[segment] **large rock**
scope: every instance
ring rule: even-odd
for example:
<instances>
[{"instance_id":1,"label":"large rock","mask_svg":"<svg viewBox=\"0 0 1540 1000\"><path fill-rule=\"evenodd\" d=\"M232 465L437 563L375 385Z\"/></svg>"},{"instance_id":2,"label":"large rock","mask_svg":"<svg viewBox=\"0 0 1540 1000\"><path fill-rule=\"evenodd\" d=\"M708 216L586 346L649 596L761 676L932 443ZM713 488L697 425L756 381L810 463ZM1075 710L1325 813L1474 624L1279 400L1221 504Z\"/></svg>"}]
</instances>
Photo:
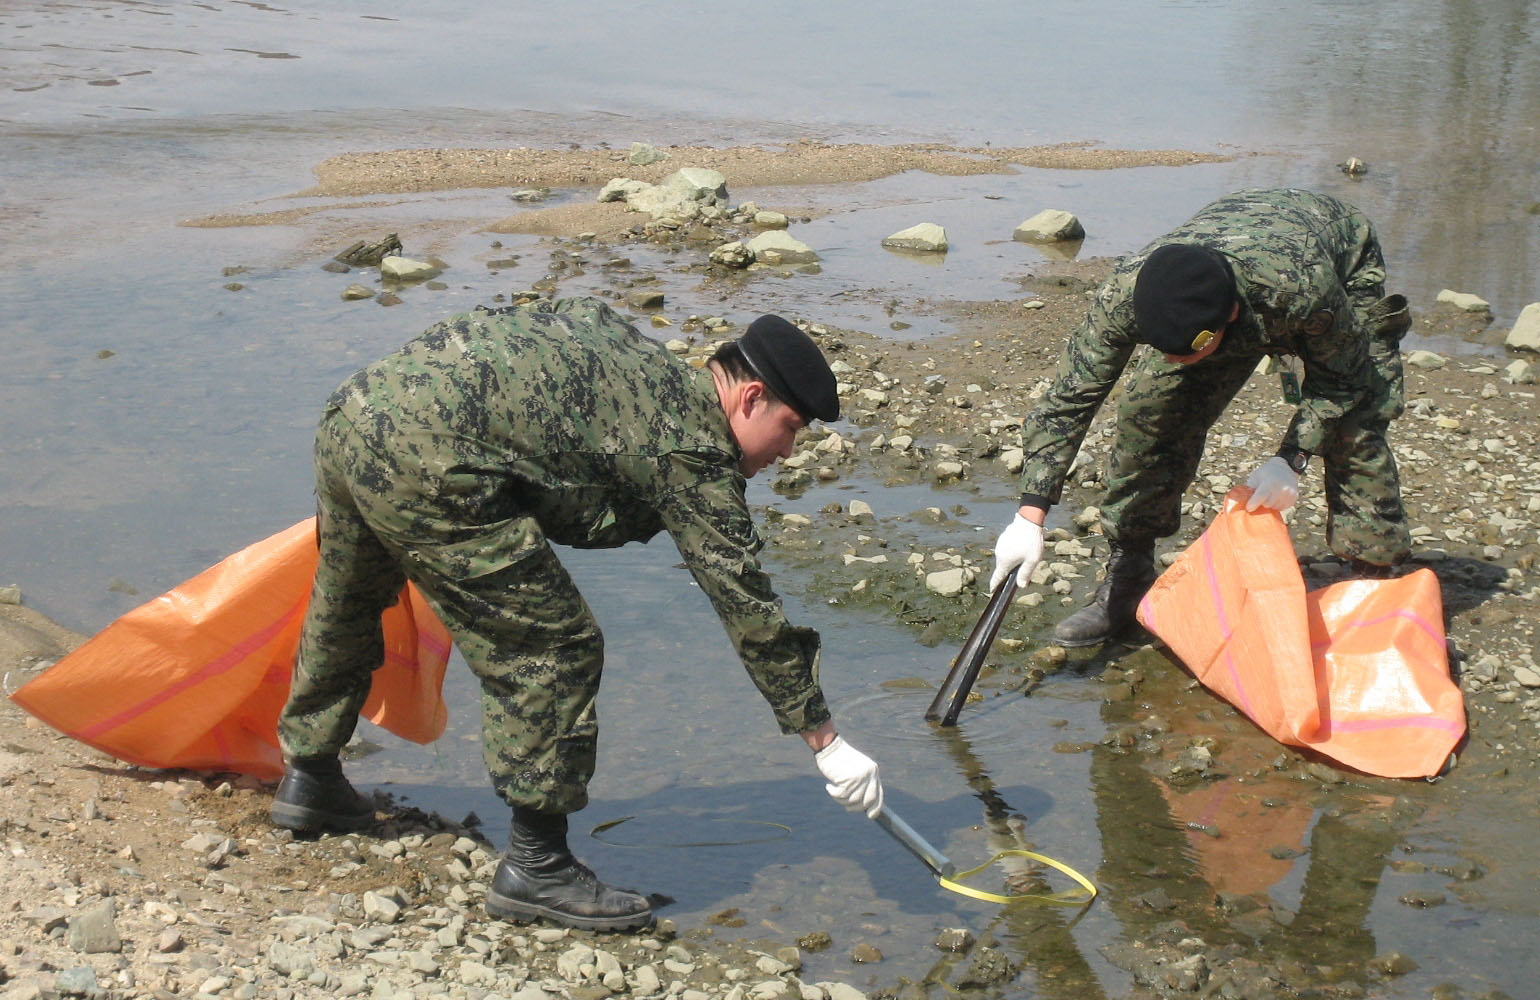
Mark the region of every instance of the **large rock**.
<instances>
[{"instance_id":1,"label":"large rock","mask_svg":"<svg viewBox=\"0 0 1540 1000\"><path fill-rule=\"evenodd\" d=\"M394 255L383 257L380 266L380 272L382 276L400 281L417 281L429 279L441 273L439 268L430 263Z\"/></svg>"},{"instance_id":2,"label":"large rock","mask_svg":"<svg viewBox=\"0 0 1540 1000\"><path fill-rule=\"evenodd\" d=\"M650 185L626 195L625 202L630 210L646 214L655 220L669 218L683 222L699 217L701 203L681 191L659 185L655 186Z\"/></svg>"},{"instance_id":3,"label":"large rock","mask_svg":"<svg viewBox=\"0 0 1540 1000\"><path fill-rule=\"evenodd\" d=\"M1076 240L1084 238L1085 232L1079 220L1070 212L1059 210L1048 209L1042 211L1020 224L1013 233L1013 239L1017 241L1050 243Z\"/></svg>"},{"instance_id":4,"label":"large rock","mask_svg":"<svg viewBox=\"0 0 1540 1000\"><path fill-rule=\"evenodd\" d=\"M669 154L656 148L650 144L639 142L633 142L630 149L628 160L632 165L648 165L668 159Z\"/></svg>"},{"instance_id":5,"label":"large rock","mask_svg":"<svg viewBox=\"0 0 1540 1000\"><path fill-rule=\"evenodd\" d=\"M1505 345L1516 349L1540 352L1540 302L1528 304L1521 312L1514 326L1505 339Z\"/></svg>"},{"instance_id":6,"label":"large rock","mask_svg":"<svg viewBox=\"0 0 1540 1000\"><path fill-rule=\"evenodd\" d=\"M712 205L724 205L729 201L725 175L709 168L685 167L664 178L660 186L677 192L694 201Z\"/></svg>"},{"instance_id":7,"label":"large rock","mask_svg":"<svg viewBox=\"0 0 1540 1000\"><path fill-rule=\"evenodd\" d=\"M820 259L818 255L812 248L791 236L786 231L770 230L756 235L745 245L754 254L756 262L772 264L796 264L816 262Z\"/></svg>"},{"instance_id":8,"label":"large rock","mask_svg":"<svg viewBox=\"0 0 1540 1000\"><path fill-rule=\"evenodd\" d=\"M881 241L881 246L899 249L926 252L945 252L949 246L944 228L935 223L921 223L895 233Z\"/></svg>"},{"instance_id":9,"label":"large rock","mask_svg":"<svg viewBox=\"0 0 1540 1000\"><path fill-rule=\"evenodd\" d=\"M1436 298L1437 302L1451 305L1460 310L1471 312L1490 312L1490 303L1473 294L1457 292L1449 289L1444 289L1439 292Z\"/></svg>"},{"instance_id":10,"label":"large rock","mask_svg":"<svg viewBox=\"0 0 1540 1000\"><path fill-rule=\"evenodd\" d=\"M610 180L601 190L596 200L602 202L625 201L630 195L654 186L646 182L622 177L618 177Z\"/></svg>"}]
</instances>

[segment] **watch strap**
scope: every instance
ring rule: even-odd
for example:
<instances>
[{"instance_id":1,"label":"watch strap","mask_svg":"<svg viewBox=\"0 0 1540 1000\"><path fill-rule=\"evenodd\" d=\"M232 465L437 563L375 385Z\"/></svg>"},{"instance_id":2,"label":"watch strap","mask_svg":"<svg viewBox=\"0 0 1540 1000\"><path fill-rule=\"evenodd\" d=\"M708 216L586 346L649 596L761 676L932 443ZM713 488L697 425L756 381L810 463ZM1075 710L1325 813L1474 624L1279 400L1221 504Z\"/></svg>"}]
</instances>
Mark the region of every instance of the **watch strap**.
<instances>
[{"instance_id":1,"label":"watch strap","mask_svg":"<svg viewBox=\"0 0 1540 1000\"><path fill-rule=\"evenodd\" d=\"M1277 455L1285 460L1289 467L1298 474L1303 474L1308 464L1310 453L1291 445L1284 445L1278 450Z\"/></svg>"}]
</instances>

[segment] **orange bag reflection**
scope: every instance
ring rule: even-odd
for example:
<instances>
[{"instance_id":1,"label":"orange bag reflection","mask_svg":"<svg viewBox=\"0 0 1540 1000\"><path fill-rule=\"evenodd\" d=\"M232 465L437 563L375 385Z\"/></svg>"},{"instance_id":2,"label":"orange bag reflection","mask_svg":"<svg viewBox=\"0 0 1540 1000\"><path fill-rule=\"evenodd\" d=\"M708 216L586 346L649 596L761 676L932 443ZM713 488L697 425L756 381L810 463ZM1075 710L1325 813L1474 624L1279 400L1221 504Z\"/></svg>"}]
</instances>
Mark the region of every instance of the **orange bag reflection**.
<instances>
[{"instance_id":1,"label":"orange bag reflection","mask_svg":"<svg viewBox=\"0 0 1540 1000\"><path fill-rule=\"evenodd\" d=\"M1423 777L1438 774L1466 729L1462 695L1449 676L1438 578L1425 567L1395 581L1347 580L1307 594L1286 528L1276 511L1245 512L1249 488L1232 489L1211 526L1156 582L1140 604L1138 618L1211 690L1231 703L1281 743L1310 748L1352 768L1388 777Z\"/></svg>"},{"instance_id":2,"label":"orange bag reflection","mask_svg":"<svg viewBox=\"0 0 1540 1000\"><path fill-rule=\"evenodd\" d=\"M163 595L127 613L11 696L23 708L63 733L128 762L147 766L236 771L270 779L283 773L275 726L284 703L317 560L313 517L238 552ZM375 673L363 716L406 739L425 744L441 736L448 718L440 689L451 646L449 634L410 583L398 603L383 614L387 660Z\"/></svg>"}]
</instances>

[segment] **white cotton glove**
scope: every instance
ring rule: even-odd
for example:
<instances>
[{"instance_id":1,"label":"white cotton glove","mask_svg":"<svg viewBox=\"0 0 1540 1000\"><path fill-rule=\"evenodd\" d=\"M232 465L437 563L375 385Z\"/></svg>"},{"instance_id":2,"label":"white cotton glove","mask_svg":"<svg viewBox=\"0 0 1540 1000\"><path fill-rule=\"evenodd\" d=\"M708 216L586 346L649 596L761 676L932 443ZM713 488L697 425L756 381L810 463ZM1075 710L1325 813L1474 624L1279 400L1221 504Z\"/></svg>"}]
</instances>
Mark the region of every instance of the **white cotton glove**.
<instances>
[{"instance_id":1,"label":"white cotton glove","mask_svg":"<svg viewBox=\"0 0 1540 1000\"><path fill-rule=\"evenodd\" d=\"M1029 582L1031 574L1042 557L1044 542L1043 527L1017 513L998 538L995 547L995 567L990 580L990 594L994 593L1011 572L1015 570L1017 587L1025 587Z\"/></svg>"},{"instance_id":2,"label":"white cotton glove","mask_svg":"<svg viewBox=\"0 0 1540 1000\"><path fill-rule=\"evenodd\" d=\"M883 793L876 763L837 735L832 742L816 753L814 758L820 772L827 781L826 788L829 794L849 811L864 811L869 818L874 818L883 805Z\"/></svg>"},{"instance_id":3,"label":"white cotton glove","mask_svg":"<svg viewBox=\"0 0 1540 1000\"><path fill-rule=\"evenodd\" d=\"M1245 506L1248 512L1266 508L1282 511L1291 507L1297 502L1299 494L1299 476L1282 457L1275 456L1268 459L1251 474L1246 483L1254 491Z\"/></svg>"}]
</instances>

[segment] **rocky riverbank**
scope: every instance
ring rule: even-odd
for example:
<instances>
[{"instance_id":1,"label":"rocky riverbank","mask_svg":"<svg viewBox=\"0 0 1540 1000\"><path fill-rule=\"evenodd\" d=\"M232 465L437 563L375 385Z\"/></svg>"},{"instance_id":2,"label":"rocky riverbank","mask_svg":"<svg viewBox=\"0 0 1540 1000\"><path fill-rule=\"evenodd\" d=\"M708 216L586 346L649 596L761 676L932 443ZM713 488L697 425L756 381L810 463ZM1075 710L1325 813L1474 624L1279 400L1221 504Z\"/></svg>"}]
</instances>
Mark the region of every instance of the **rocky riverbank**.
<instances>
[{"instance_id":1,"label":"rocky riverbank","mask_svg":"<svg viewBox=\"0 0 1540 1000\"><path fill-rule=\"evenodd\" d=\"M803 975L805 957L842 940L839 928L797 927L777 940L757 940L729 910L694 928L661 923L645 935L598 935L488 921L479 907L499 851L473 820L426 815L381 797L378 826L360 835L298 842L265 822L270 788L232 775L160 774L122 765L36 724L7 702L0 706L0 829L4 835L6 887L0 891L0 997L334 997L600 1000L611 995L689 1000L854 1000L865 994L919 998L952 992L1021 997L1026 966L968 928L935 928L936 971L925 980L862 988ZM1054 621L1088 596L1103 552L1094 506L1110 435L1105 416L1091 432L1049 536L1052 553L1014 605L979 688L984 697L1020 697L1052 682L1088 686L1109 706L1101 741L1167 789L1237 775L1265 785L1277 803L1331 804L1370 793L1390 803L1363 823L1396 832L1412 813L1481 809L1527 827L1540 752L1540 674L1533 621L1540 590L1540 464L1529 356L1503 353L1481 316L1447 303L1415 303L1417 337L1464 340L1469 353L1408 356L1408 411L1394 431L1419 564L1433 569L1443 586L1451 665L1466 695L1472 733L1453 772L1436 785L1389 782L1345 773L1260 737L1149 646L1133 643L1074 658L1042 641ZM1106 262L1065 260L1042 265L1008 301L929 303L954 333L921 344L799 316L836 364L846 420L806 431L773 482L785 501L760 512L778 583L835 607L905 622L923 645L957 645L982 610L994 536L1013 511L1021 416L1041 391ZM1403 953L1332 951L1329 922L1314 956L1272 946L1279 934L1308 922L1250 891L1195 895L1145 870L1128 882L1104 873L1105 902L1143 934L1102 951L1129 978L1126 996L1377 996L1417 962ZM697 360L736 329L720 318L670 315L664 290L682 274L730 293L748 281L791 280L812 262L718 252L785 225L790 213L702 201L704 211L655 217L596 200L579 212L561 206L500 228L547 232L552 268L539 287L508 290L498 300L563 293L577 275L604 275L600 292ZM1162 547L1168 559L1200 532L1226 492L1272 451L1288 413L1272 378L1256 378L1224 416L1184 505L1184 531ZM1466 852L1479 858L1446 873L1454 897L1505 906L1536 872L1504 834L1493 832ZM0 606L0 670L10 691L81 640L21 606ZM1308 583L1320 586L1343 571L1325 550L1319 482L1307 476L1302 503L1288 518ZM434 162L394 156L364 163L386 180L366 184L341 161L321 172L324 191L421 190ZM604 184L617 157L607 151L561 168L557 154L488 183ZM936 487L949 502L911 509L843 498L845 481ZM666 247L687 262L670 273L644 273L622 261L635 246ZM1112 995L1069 970L1083 991L1042 995ZM1254 842L1252 862L1276 847ZM827 149L803 154L839 162Z\"/></svg>"}]
</instances>

